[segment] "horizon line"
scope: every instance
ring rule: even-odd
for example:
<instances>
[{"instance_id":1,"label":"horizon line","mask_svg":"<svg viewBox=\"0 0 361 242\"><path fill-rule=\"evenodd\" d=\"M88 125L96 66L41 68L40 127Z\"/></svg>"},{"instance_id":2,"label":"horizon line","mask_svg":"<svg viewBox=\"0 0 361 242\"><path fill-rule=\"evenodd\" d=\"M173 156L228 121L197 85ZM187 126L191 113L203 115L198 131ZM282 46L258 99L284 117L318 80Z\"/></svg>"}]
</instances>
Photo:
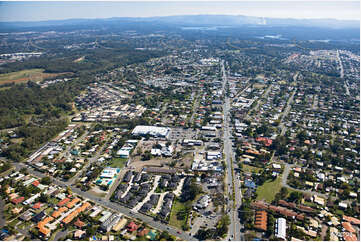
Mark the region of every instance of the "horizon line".
<instances>
[{"instance_id":1,"label":"horizon line","mask_svg":"<svg viewBox=\"0 0 361 242\"><path fill-rule=\"evenodd\" d=\"M281 19L288 20L286 19L299 20L326 20L347 21L360 21L360 17L359 19L352 19L330 18L311 18L313 17L307 18L300 18L294 17L296 18L288 17L273 17L257 16L253 15L231 14L198 14L194 13L196 14L190 14L168 15L158 15L142 17L143 16L121 16L92 18L91 17L77 18L52 19L42 20L14 20L6 21L0 20L0 23L12 23L27 22L31 23L32 22L41 22L56 21L77 20L98 20L107 19L126 18L135 19L139 18L143 19L152 18L164 18L168 17L187 16L234 16L253 17L257 18L274 19Z\"/></svg>"}]
</instances>

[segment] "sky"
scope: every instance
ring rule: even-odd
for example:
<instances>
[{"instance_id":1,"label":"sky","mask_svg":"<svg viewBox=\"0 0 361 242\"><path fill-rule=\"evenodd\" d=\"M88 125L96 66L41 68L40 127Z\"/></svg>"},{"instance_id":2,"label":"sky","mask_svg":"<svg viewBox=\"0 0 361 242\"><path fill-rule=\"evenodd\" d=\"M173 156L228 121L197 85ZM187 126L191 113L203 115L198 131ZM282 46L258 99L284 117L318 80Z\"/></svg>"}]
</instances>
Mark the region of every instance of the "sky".
<instances>
[{"instance_id":1,"label":"sky","mask_svg":"<svg viewBox=\"0 0 361 242\"><path fill-rule=\"evenodd\" d=\"M27 1L25 2L13 1L0 2L0 21L32 21L53 20L83 18L100 18L123 17L143 17L160 16L183 15L211 14L240 15L277 18L296 18L300 19L321 18L328 18L350 20L360 20L360 1L297 1L293 0L283 1L272 1L268 0L262 1L253 0L253 1L161 1L134 1L130 2L120 1L115 2L107 1L64 1L60 2L52 1L43 1L37 2Z\"/></svg>"}]
</instances>

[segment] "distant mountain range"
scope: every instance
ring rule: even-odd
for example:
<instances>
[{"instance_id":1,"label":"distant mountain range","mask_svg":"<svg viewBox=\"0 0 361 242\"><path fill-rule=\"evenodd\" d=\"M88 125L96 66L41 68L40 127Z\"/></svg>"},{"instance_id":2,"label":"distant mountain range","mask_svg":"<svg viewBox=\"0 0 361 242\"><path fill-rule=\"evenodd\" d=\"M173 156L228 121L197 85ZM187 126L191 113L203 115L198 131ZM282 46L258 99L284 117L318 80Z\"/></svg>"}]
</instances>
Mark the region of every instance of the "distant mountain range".
<instances>
[{"instance_id":1,"label":"distant mountain range","mask_svg":"<svg viewBox=\"0 0 361 242\"><path fill-rule=\"evenodd\" d=\"M282 27L280 26L314 27L338 29L353 28L360 28L360 21L352 20L320 19L292 19L270 18L257 17L234 15L184 15L180 16L150 17L144 18L136 17L138 18L123 17L100 19L79 19L57 20L26 22L0 22L0 28L19 28L55 26L104 24L109 23L109 24L124 23L143 23L161 24L181 26L232 26L236 27L241 26L259 26Z\"/></svg>"}]
</instances>

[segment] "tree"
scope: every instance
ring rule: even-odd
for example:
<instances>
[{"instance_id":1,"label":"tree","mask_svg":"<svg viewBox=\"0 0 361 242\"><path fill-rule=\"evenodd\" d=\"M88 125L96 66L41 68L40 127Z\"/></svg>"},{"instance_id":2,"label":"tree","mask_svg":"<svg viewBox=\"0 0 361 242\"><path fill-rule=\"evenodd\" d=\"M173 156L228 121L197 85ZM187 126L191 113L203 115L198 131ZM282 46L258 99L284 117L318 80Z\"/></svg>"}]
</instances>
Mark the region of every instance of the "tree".
<instances>
[{"instance_id":1,"label":"tree","mask_svg":"<svg viewBox=\"0 0 361 242\"><path fill-rule=\"evenodd\" d=\"M28 172L27 168L24 167L20 169L20 172L26 175L28 174Z\"/></svg>"},{"instance_id":2,"label":"tree","mask_svg":"<svg viewBox=\"0 0 361 242\"><path fill-rule=\"evenodd\" d=\"M49 198L47 195L42 193L39 198L39 201L43 203L47 203Z\"/></svg>"},{"instance_id":3,"label":"tree","mask_svg":"<svg viewBox=\"0 0 361 242\"><path fill-rule=\"evenodd\" d=\"M95 234L96 232L96 230L92 224L91 226L87 226L86 232L87 236L91 236Z\"/></svg>"},{"instance_id":4,"label":"tree","mask_svg":"<svg viewBox=\"0 0 361 242\"><path fill-rule=\"evenodd\" d=\"M196 196L202 192L202 191L201 187L196 184L195 185L194 179L186 178L189 179L184 185L182 193L180 199L181 202L192 201L196 198Z\"/></svg>"},{"instance_id":5,"label":"tree","mask_svg":"<svg viewBox=\"0 0 361 242\"><path fill-rule=\"evenodd\" d=\"M152 156L151 152L148 150L144 152L142 156L142 160L144 161L149 160L153 157Z\"/></svg>"},{"instance_id":6,"label":"tree","mask_svg":"<svg viewBox=\"0 0 361 242\"><path fill-rule=\"evenodd\" d=\"M289 201L292 202L299 203L301 200L303 196L304 195L300 192L295 191L291 192L288 198Z\"/></svg>"},{"instance_id":7,"label":"tree","mask_svg":"<svg viewBox=\"0 0 361 242\"><path fill-rule=\"evenodd\" d=\"M68 185L66 189L68 194L71 195L72 195L72 191L70 187Z\"/></svg>"},{"instance_id":8,"label":"tree","mask_svg":"<svg viewBox=\"0 0 361 242\"><path fill-rule=\"evenodd\" d=\"M274 202L276 203L280 200L286 198L288 194L288 189L284 187L281 188L281 189L275 196Z\"/></svg>"},{"instance_id":9,"label":"tree","mask_svg":"<svg viewBox=\"0 0 361 242\"><path fill-rule=\"evenodd\" d=\"M40 181L40 183L46 185L50 185L52 183L52 179L50 177L46 176L47 177L43 177Z\"/></svg>"}]
</instances>

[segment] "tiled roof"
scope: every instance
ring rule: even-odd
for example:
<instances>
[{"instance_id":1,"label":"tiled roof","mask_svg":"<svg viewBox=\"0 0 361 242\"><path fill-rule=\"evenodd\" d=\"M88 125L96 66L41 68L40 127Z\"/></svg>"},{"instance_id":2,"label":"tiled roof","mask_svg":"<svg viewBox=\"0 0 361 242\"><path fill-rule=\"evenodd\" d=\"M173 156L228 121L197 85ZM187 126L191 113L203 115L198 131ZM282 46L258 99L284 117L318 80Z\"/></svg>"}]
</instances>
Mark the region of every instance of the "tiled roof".
<instances>
[{"instance_id":1,"label":"tiled roof","mask_svg":"<svg viewBox=\"0 0 361 242\"><path fill-rule=\"evenodd\" d=\"M360 225L360 220L356 218L351 217L343 215L343 220L344 220L353 224Z\"/></svg>"},{"instance_id":2,"label":"tiled roof","mask_svg":"<svg viewBox=\"0 0 361 242\"><path fill-rule=\"evenodd\" d=\"M255 218L255 228L265 231L267 230L267 212L263 211L256 211Z\"/></svg>"},{"instance_id":3,"label":"tiled roof","mask_svg":"<svg viewBox=\"0 0 361 242\"><path fill-rule=\"evenodd\" d=\"M62 206L69 202L71 200L69 198L65 198L56 205L58 206Z\"/></svg>"},{"instance_id":4,"label":"tiled roof","mask_svg":"<svg viewBox=\"0 0 361 242\"><path fill-rule=\"evenodd\" d=\"M344 229L351 233L357 232L356 231L349 222L342 222L342 225Z\"/></svg>"}]
</instances>

